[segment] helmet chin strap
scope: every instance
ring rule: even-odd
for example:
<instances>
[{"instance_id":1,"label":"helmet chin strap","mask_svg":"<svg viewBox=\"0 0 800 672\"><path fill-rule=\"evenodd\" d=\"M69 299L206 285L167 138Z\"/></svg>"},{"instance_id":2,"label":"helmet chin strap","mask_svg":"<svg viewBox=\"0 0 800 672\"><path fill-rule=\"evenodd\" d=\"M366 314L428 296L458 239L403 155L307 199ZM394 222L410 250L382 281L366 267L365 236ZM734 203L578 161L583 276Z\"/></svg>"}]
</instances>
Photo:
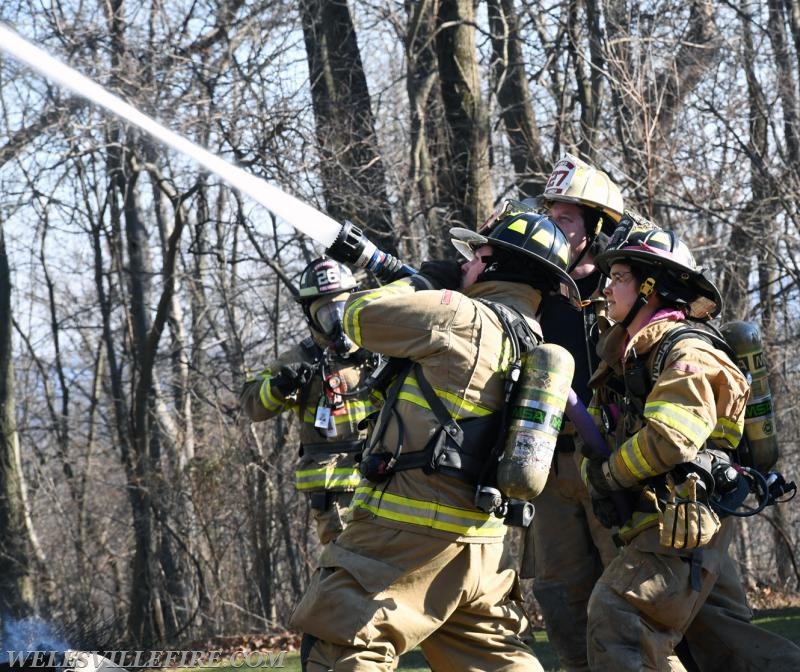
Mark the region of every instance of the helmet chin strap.
<instances>
[{"instance_id":1,"label":"helmet chin strap","mask_svg":"<svg viewBox=\"0 0 800 672\"><path fill-rule=\"evenodd\" d=\"M585 244L582 250L577 257L569 266L566 272L570 275L586 256L590 252L595 255L602 251L608 243L608 237L602 232L603 216L598 216L593 232L586 230L585 237Z\"/></svg>"},{"instance_id":2,"label":"helmet chin strap","mask_svg":"<svg viewBox=\"0 0 800 672\"><path fill-rule=\"evenodd\" d=\"M567 274L571 274L584 258L589 251L592 243L588 235L586 239L586 244L583 249L575 260L570 264L566 270Z\"/></svg>"},{"instance_id":3,"label":"helmet chin strap","mask_svg":"<svg viewBox=\"0 0 800 672\"><path fill-rule=\"evenodd\" d=\"M646 305L650 297L655 289L657 278L649 274L640 285L639 289L639 293L633 305L626 316L619 324L626 329L632 322L641 309Z\"/></svg>"}]
</instances>

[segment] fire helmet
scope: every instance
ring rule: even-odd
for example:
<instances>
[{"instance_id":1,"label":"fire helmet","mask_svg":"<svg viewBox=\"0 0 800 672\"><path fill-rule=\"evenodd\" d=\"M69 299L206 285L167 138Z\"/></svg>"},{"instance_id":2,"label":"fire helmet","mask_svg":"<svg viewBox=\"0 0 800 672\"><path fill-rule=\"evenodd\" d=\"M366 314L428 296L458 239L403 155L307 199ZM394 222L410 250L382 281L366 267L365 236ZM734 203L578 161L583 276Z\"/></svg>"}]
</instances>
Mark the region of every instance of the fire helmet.
<instances>
[{"instance_id":1,"label":"fire helmet","mask_svg":"<svg viewBox=\"0 0 800 672\"><path fill-rule=\"evenodd\" d=\"M322 257L313 261L305 268L300 277L299 290L295 300L299 302L306 302L327 295L353 291L357 288L358 284L349 268L333 260Z\"/></svg>"},{"instance_id":2,"label":"fire helmet","mask_svg":"<svg viewBox=\"0 0 800 672\"><path fill-rule=\"evenodd\" d=\"M709 319L719 314L723 306L723 300L717 287L703 275L703 269L697 265L689 248L674 231L659 229L632 232L617 248L610 248L596 257L595 263L604 275L609 276L611 266L616 263L626 263L636 272L655 282L652 289L666 299L689 307L689 315L695 319Z\"/></svg>"},{"instance_id":3,"label":"fire helmet","mask_svg":"<svg viewBox=\"0 0 800 672\"><path fill-rule=\"evenodd\" d=\"M539 198L545 205L554 201L571 203L597 211L600 215L595 223L587 223L587 234L592 238L602 231L610 236L623 214L623 198L620 190L605 172L595 168L567 152L555 165L543 192ZM588 230L588 226L593 226L593 230Z\"/></svg>"},{"instance_id":4,"label":"fire helmet","mask_svg":"<svg viewBox=\"0 0 800 672\"><path fill-rule=\"evenodd\" d=\"M566 296L575 307L580 308L580 296L574 281L569 275L567 270L570 262L570 245L565 235L553 221L544 215L528 211L515 211L498 221L485 233L479 233L468 229L457 227L450 230L452 243L465 258L472 259L474 249L483 245L488 245L505 251L523 262L527 261L532 275L536 273L546 276L552 287L557 289Z\"/></svg>"},{"instance_id":5,"label":"fire helmet","mask_svg":"<svg viewBox=\"0 0 800 672\"><path fill-rule=\"evenodd\" d=\"M312 332L318 338L329 342L338 354L345 355L352 347L352 343L343 332L342 320L345 302L349 293L358 288L358 284L349 268L333 260L322 257L311 262L301 274L298 293L295 298L301 305Z\"/></svg>"}]
</instances>

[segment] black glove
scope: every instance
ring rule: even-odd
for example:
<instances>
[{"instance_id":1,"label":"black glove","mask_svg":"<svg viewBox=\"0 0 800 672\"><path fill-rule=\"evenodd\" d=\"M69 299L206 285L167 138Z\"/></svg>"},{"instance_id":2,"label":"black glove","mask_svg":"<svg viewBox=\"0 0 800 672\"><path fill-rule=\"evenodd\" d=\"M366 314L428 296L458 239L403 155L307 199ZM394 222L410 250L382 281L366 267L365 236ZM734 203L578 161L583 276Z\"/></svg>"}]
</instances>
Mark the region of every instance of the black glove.
<instances>
[{"instance_id":1,"label":"black glove","mask_svg":"<svg viewBox=\"0 0 800 672\"><path fill-rule=\"evenodd\" d=\"M281 392L284 396L288 396L304 385L310 380L313 373L313 367L304 362L298 362L285 365L281 367L276 375L271 378L271 385Z\"/></svg>"},{"instance_id":2,"label":"black glove","mask_svg":"<svg viewBox=\"0 0 800 672\"><path fill-rule=\"evenodd\" d=\"M456 260L431 260L423 262L419 270L418 276L422 276L434 289L458 289L461 287L462 275L461 269L462 263Z\"/></svg>"},{"instance_id":3,"label":"black glove","mask_svg":"<svg viewBox=\"0 0 800 672\"><path fill-rule=\"evenodd\" d=\"M615 504L610 498L604 497L592 497L591 501L594 514L596 518L602 526L608 529L620 526L623 522Z\"/></svg>"},{"instance_id":4,"label":"black glove","mask_svg":"<svg viewBox=\"0 0 800 672\"><path fill-rule=\"evenodd\" d=\"M614 479L608 467L607 461L600 457L594 456L586 463L586 477L590 485L596 493L602 496L606 496L621 489Z\"/></svg>"}]
</instances>

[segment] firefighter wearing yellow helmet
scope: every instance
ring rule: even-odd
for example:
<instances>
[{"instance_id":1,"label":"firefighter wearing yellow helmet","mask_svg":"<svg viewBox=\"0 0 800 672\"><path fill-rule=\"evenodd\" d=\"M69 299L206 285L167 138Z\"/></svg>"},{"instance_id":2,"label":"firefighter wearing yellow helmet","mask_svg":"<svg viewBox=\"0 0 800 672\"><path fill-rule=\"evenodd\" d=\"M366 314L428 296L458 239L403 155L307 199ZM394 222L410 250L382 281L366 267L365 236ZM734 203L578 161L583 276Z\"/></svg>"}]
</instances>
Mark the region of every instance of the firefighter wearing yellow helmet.
<instances>
[{"instance_id":1,"label":"firefighter wearing yellow helmet","mask_svg":"<svg viewBox=\"0 0 800 672\"><path fill-rule=\"evenodd\" d=\"M532 588L542 613L550 641L559 657L561 667L569 672L587 672L586 645L586 612L588 600L595 582L617 551L610 532L595 517L588 493L580 477L577 460L575 427L566 421L556 443L556 450L543 492L536 498L536 522L526 530L521 572L522 578L533 578ZM623 201L620 190L606 173L569 154L565 154L554 166L538 204L563 231L570 243L572 261L568 270L587 306L581 313L565 309L562 303L544 296L539 317L545 341L563 346L573 354L575 365L572 387L580 400L587 405L591 397L587 381L598 362L594 347L598 336L597 309L602 306L600 291L603 278L594 263L594 257L615 229L623 213Z\"/></svg>"},{"instance_id":2,"label":"firefighter wearing yellow helmet","mask_svg":"<svg viewBox=\"0 0 800 672\"><path fill-rule=\"evenodd\" d=\"M332 669L387 670L394 667L399 656L419 645L434 670L503 670L507 672L537 672L543 668L520 636L526 625L516 579L504 542L509 526L526 506L489 507L479 486L495 464L493 449L503 437L503 418L512 359L508 325L523 334L535 352L539 337L535 316L543 294L555 293L575 301L578 292L568 274L569 247L563 233L545 215L518 211L502 218L487 232L451 229L452 242L469 258L462 263L442 260L423 263L417 276L400 279L377 289L354 293L347 302L344 317L345 333L358 345L407 362L385 394L386 400L360 464L363 478L355 494L350 522L338 540L324 549L319 568L292 617L292 624L305 633L301 650L303 670L320 672ZM570 354L564 353L571 372Z\"/></svg>"},{"instance_id":3,"label":"firefighter wearing yellow helmet","mask_svg":"<svg viewBox=\"0 0 800 672\"><path fill-rule=\"evenodd\" d=\"M295 487L307 497L321 543L326 544L337 536L344 527L345 515L359 478L356 461L364 444L367 429L361 425L368 416L377 411L377 401L367 382L378 361L374 355L354 345L342 329L342 312L346 300L357 284L349 268L330 259L318 258L310 263L301 274L297 299L304 312L311 335L284 353L245 383L240 398L242 410L252 421L263 421L276 417L286 411L293 412L300 421L300 456L295 473Z\"/></svg>"}]
</instances>

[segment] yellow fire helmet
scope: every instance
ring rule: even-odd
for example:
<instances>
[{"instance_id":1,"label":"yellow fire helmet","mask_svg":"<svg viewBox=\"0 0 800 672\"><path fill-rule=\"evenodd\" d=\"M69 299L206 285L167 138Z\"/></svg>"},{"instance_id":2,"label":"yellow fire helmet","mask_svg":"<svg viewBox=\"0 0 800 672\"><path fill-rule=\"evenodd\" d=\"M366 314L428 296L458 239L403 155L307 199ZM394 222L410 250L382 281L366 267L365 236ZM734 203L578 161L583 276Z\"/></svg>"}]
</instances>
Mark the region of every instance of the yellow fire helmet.
<instances>
[{"instance_id":1,"label":"yellow fire helmet","mask_svg":"<svg viewBox=\"0 0 800 672\"><path fill-rule=\"evenodd\" d=\"M603 213L604 217L598 222L605 233L611 234L623 215L623 198L620 190L605 172L591 166L582 160L566 152L555 166L540 198L546 203L556 201L571 203L595 209Z\"/></svg>"}]
</instances>

